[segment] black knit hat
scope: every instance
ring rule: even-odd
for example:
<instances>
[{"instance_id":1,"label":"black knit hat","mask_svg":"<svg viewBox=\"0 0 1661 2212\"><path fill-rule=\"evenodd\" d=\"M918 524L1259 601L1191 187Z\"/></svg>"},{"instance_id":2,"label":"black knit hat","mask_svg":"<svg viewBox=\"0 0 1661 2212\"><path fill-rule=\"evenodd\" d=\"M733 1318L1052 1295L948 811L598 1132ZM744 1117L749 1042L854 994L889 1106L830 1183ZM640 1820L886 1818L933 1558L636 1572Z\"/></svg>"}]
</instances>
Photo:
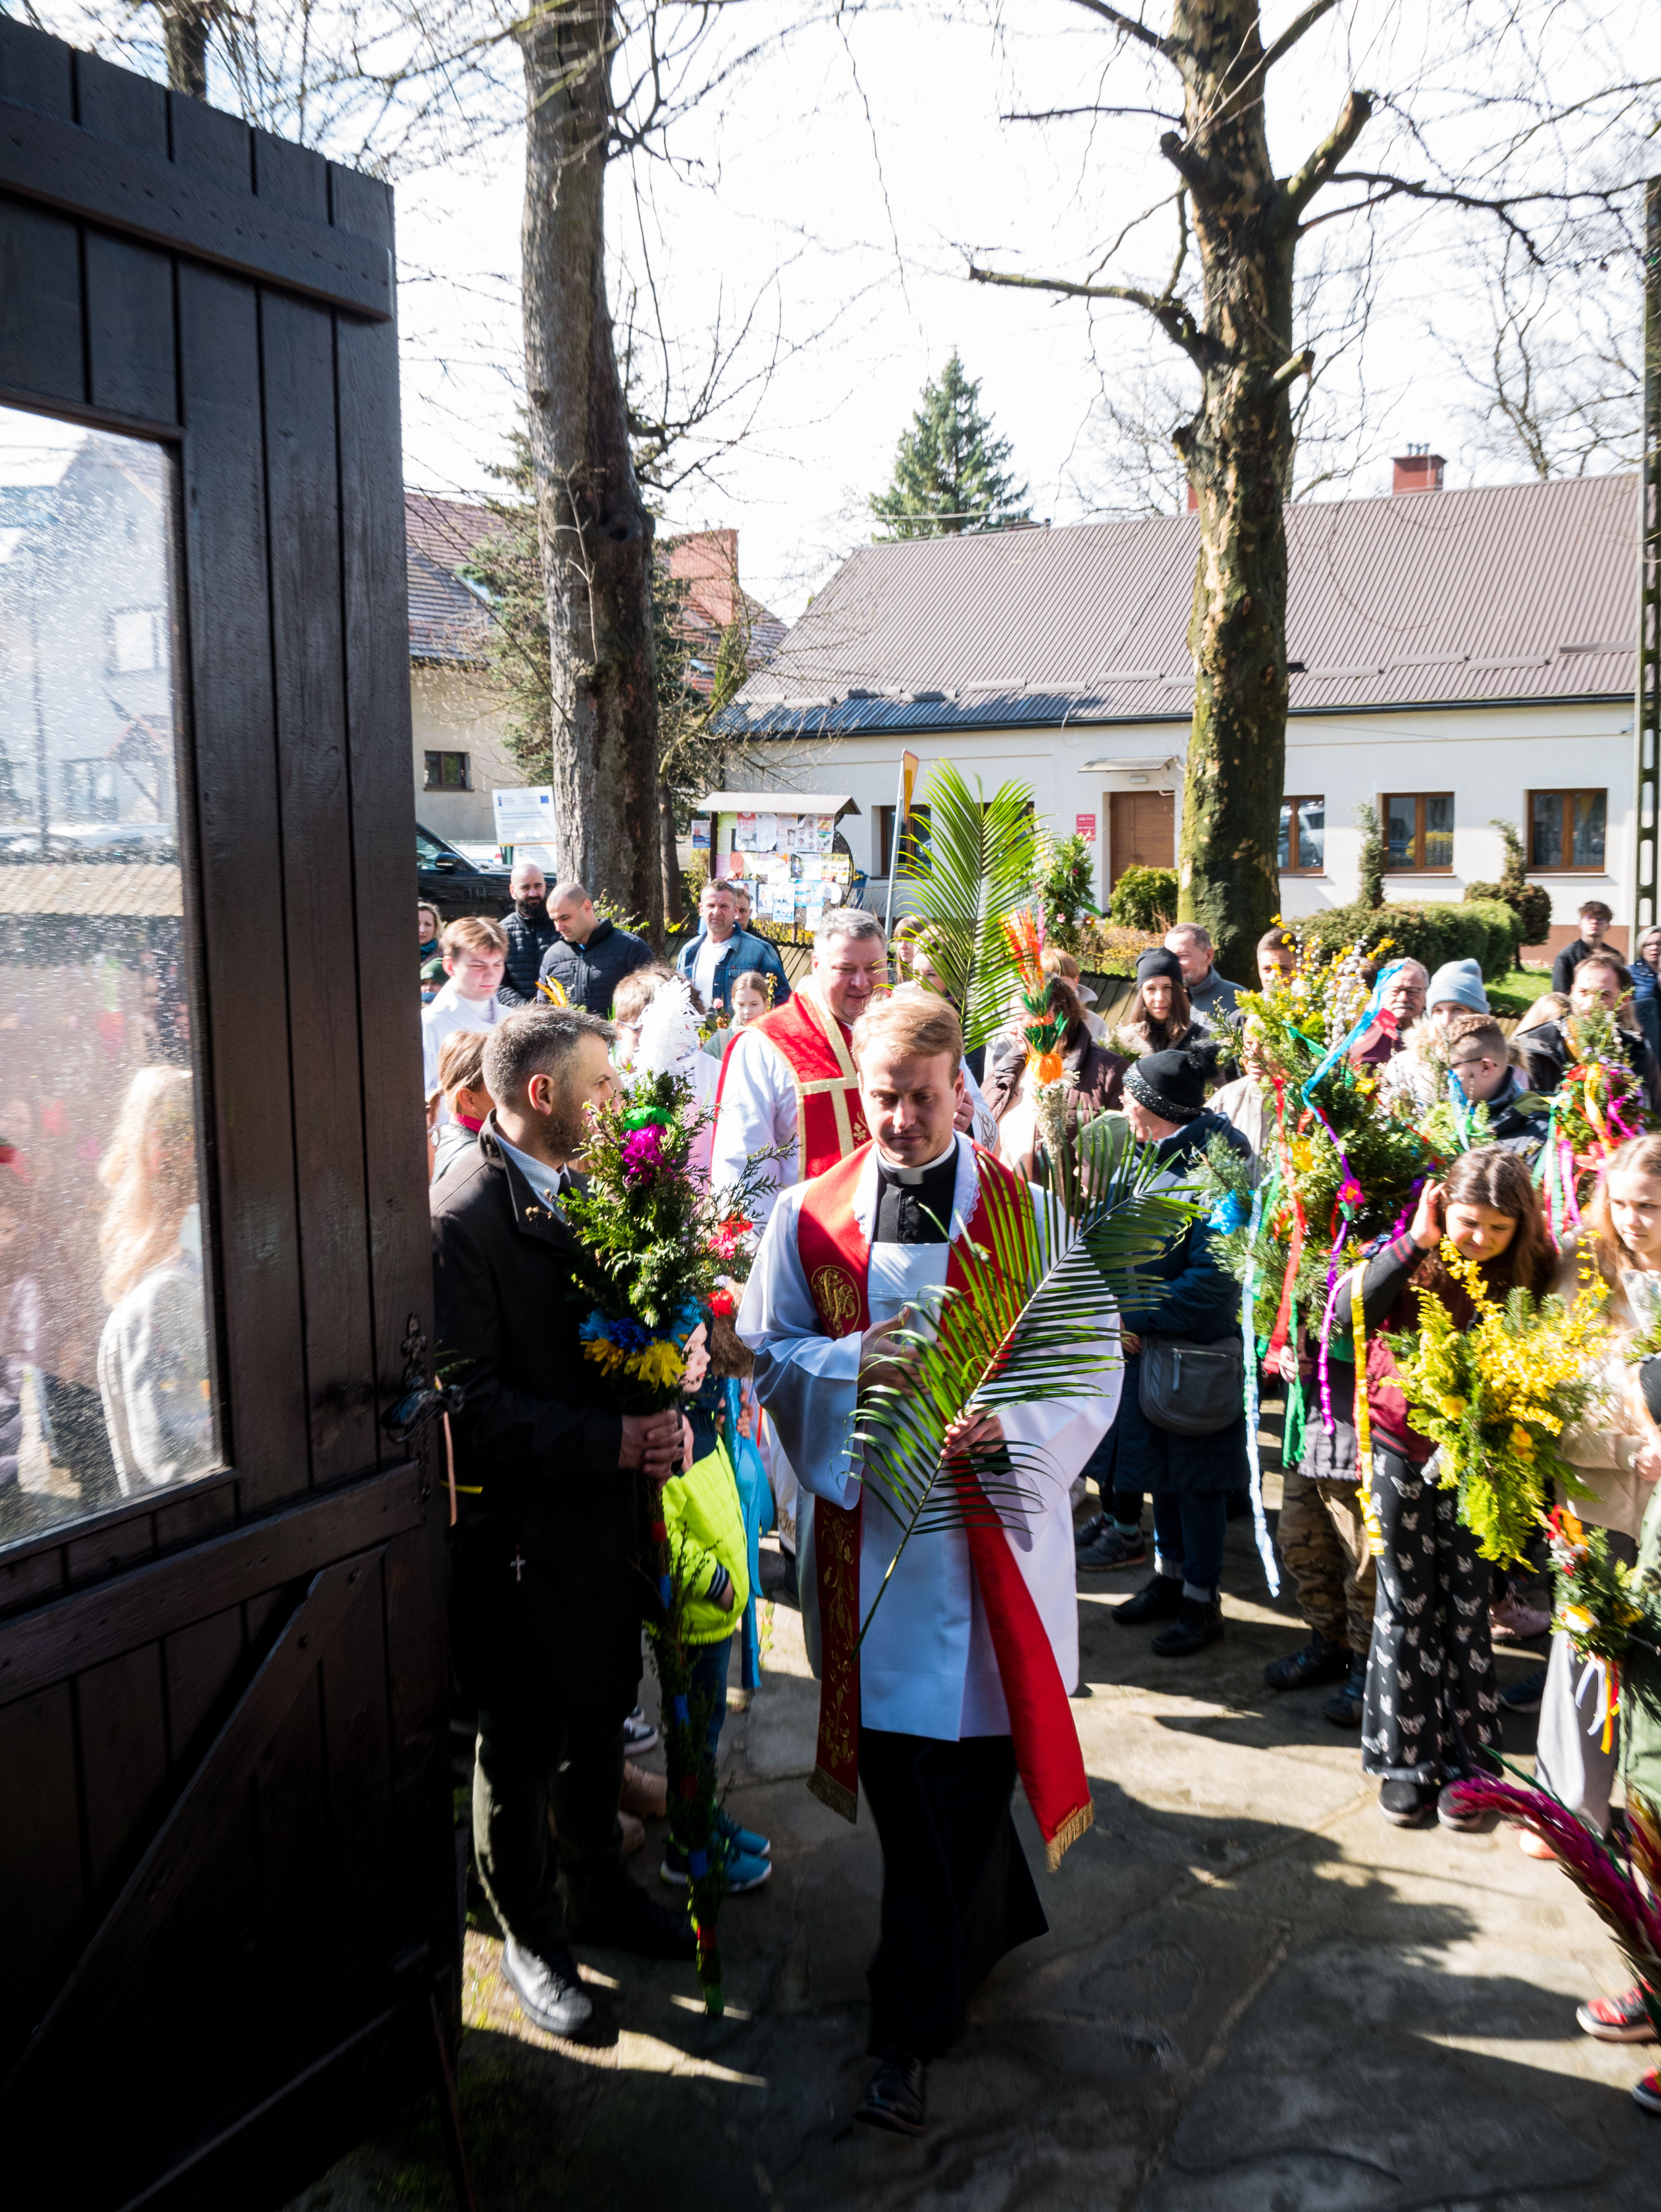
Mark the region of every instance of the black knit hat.
<instances>
[{"instance_id":1,"label":"black knit hat","mask_svg":"<svg viewBox=\"0 0 1661 2212\"><path fill-rule=\"evenodd\" d=\"M1640 1381L1646 1407L1652 1419L1661 1425L1661 1355L1650 1355L1639 1361Z\"/></svg>"},{"instance_id":2,"label":"black knit hat","mask_svg":"<svg viewBox=\"0 0 1661 2212\"><path fill-rule=\"evenodd\" d=\"M1177 985L1183 985L1183 980L1180 962L1175 954L1161 946L1147 951L1138 957L1135 977L1139 987L1152 978L1166 977Z\"/></svg>"},{"instance_id":3,"label":"black knit hat","mask_svg":"<svg viewBox=\"0 0 1661 2212\"><path fill-rule=\"evenodd\" d=\"M1147 1109L1165 1120L1179 1124L1189 1122L1205 1110L1205 1082L1214 1072L1214 1054L1196 1047L1159 1051L1135 1060L1126 1071L1123 1086Z\"/></svg>"}]
</instances>

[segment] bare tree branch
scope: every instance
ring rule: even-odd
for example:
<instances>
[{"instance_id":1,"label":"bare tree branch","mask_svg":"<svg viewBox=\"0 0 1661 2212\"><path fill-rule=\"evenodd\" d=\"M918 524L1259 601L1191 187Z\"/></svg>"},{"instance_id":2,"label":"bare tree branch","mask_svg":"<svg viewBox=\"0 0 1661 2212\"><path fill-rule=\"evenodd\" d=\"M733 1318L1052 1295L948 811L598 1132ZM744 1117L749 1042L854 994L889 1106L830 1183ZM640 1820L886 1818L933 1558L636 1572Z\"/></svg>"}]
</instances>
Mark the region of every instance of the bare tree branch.
<instances>
[{"instance_id":1,"label":"bare tree branch","mask_svg":"<svg viewBox=\"0 0 1661 2212\"><path fill-rule=\"evenodd\" d=\"M1311 200L1335 178L1338 165L1354 145L1373 113L1373 100L1369 94L1354 90L1348 94L1334 129L1294 173L1282 183L1279 194L1278 223L1295 223Z\"/></svg>"},{"instance_id":2,"label":"bare tree branch","mask_svg":"<svg viewBox=\"0 0 1661 2212\"><path fill-rule=\"evenodd\" d=\"M1073 0L1074 4L1099 17L1150 49L1169 58L1172 51L1170 41L1138 20L1130 17L1106 3L1106 0Z\"/></svg>"}]
</instances>

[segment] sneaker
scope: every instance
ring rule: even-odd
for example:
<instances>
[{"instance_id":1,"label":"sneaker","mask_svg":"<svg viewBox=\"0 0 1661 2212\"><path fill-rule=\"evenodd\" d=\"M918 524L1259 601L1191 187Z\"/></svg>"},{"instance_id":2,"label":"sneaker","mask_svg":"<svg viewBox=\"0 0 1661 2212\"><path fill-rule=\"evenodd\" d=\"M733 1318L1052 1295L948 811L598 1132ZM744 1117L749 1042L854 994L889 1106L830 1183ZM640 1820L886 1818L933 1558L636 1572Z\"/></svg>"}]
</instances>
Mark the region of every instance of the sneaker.
<instances>
[{"instance_id":1,"label":"sneaker","mask_svg":"<svg viewBox=\"0 0 1661 2212\"><path fill-rule=\"evenodd\" d=\"M770 1858L770 1840L735 1823L723 1808L717 1808L714 1823L716 1833L727 1847L738 1853L761 1859Z\"/></svg>"},{"instance_id":2,"label":"sneaker","mask_svg":"<svg viewBox=\"0 0 1661 2212\"><path fill-rule=\"evenodd\" d=\"M1346 1644L1329 1640L1317 1628L1304 1645L1266 1665L1263 1675L1269 1687L1282 1692L1342 1677L1350 1667L1350 1656Z\"/></svg>"},{"instance_id":3,"label":"sneaker","mask_svg":"<svg viewBox=\"0 0 1661 2212\"><path fill-rule=\"evenodd\" d=\"M1508 1591L1499 1603L1489 1607L1490 1635L1494 1642L1530 1641L1544 1634L1550 1626L1550 1613L1530 1606L1518 1598L1514 1591Z\"/></svg>"},{"instance_id":4,"label":"sneaker","mask_svg":"<svg viewBox=\"0 0 1661 2212\"><path fill-rule=\"evenodd\" d=\"M1129 1534L1121 1531L1110 1521L1104 1520L1089 1546L1078 1548L1074 1555L1079 1571L1096 1572L1109 1571L1145 1565L1147 1559L1147 1539L1140 1528Z\"/></svg>"},{"instance_id":5,"label":"sneaker","mask_svg":"<svg viewBox=\"0 0 1661 2212\"><path fill-rule=\"evenodd\" d=\"M1532 1672L1500 1692L1500 1704L1505 1710L1518 1714L1536 1713L1542 1705L1548 1670L1542 1668Z\"/></svg>"},{"instance_id":6,"label":"sneaker","mask_svg":"<svg viewBox=\"0 0 1661 2212\"><path fill-rule=\"evenodd\" d=\"M891 2046L881 2052L877 2071L853 2118L858 2122L890 2132L914 2136L922 2134L927 2124L927 2069L924 2062Z\"/></svg>"},{"instance_id":7,"label":"sneaker","mask_svg":"<svg viewBox=\"0 0 1661 2212\"><path fill-rule=\"evenodd\" d=\"M1634 2087L1631 2092L1633 2099L1640 2107L1648 2112L1661 2113L1661 2071L1652 2067Z\"/></svg>"},{"instance_id":8,"label":"sneaker","mask_svg":"<svg viewBox=\"0 0 1661 2212\"><path fill-rule=\"evenodd\" d=\"M1462 1778L1455 1775L1445 1783L1436 1797L1437 1819L1441 1826L1461 1832L1479 1832L1492 1821L1493 1816L1488 1808L1468 1807L1456 1794Z\"/></svg>"},{"instance_id":9,"label":"sneaker","mask_svg":"<svg viewBox=\"0 0 1661 2212\"><path fill-rule=\"evenodd\" d=\"M1642 1990L1635 1985L1613 1997L1597 1997L1581 2005L1576 2012L1576 2022L1585 2034L1603 2042L1642 2044L1657 2041L1656 2028L1645 2005Z\"/></svg>"},{"instance_id":10,"label":"sneaker","mask_svg":"<svg viewBox=\"0 0 1661 2212\"><path fill-rule=\"evenodd\" d=\"M1349 1729L1359 1728L1363 1719L1368 1663L1365 1658L1352 1658L1346 1679L1320 1708L1322 1717L1333 1725Z\"/></svg>"},{"instance_id":11,"label":"sneaker","mask_svg":"<svg viewBox=\"0 0 1661 2212\"><path fill-rule=\"evenodd\" d=\"M622 1810L642 1819L666 1819L667 1813L667 1778L642 1769L625 1759L620 1802Z\"/></svg>"},{"instance_id":12,"label":"sneaker","mask_svg":"<svg viewBox=\"0 0 1661 2212\"><path fill-rule=\"evenodd\" d=\"M770 1860L735 1850L724 1856L723 1867L727 1890L732 1893L741 1893L759 1887L770 1879L773 1870ZM689 1885L690 1871L686 1855L671 1844L660 1867L660 1878L669 1886L684 1888Z\"/></svg>"},{"instance_id":13,"label":"sneaker","mask_svg":"<svg viewBox=\"0 0 1661 2212\"><path fill-rule=\"evenodd\" d=\"M1118 1625L1135 1626L1155 1620L1171 1619L1178 1613L1183 1603L1182 1583L1178 1577L1154 1573L1134 1596L1112 1609L1111 1619Z\"/></svg>"},{"instance_id":14,"label":"sneaker","mask_svg":"<svg viewBox=\"0 0 1661 2212\"><path fill-rule=\"evenodd\" d=\"M1074 1528L1075 1551L1082 1551L1112 1524L1104 1512L1098 1511Z\"/></svg>"},{"instance_id":15,"label":"sneaker","mask_svg":"<svg viewBox=\"0 0 1661 2212\"><path fill-rule=\"evenodd\" d=\"M501 1962L502 1975L514 1990L527 2017L541 2030L557 2036L570 2036L587 2023L593 2013L593 2001L582 1986L576 1964L568 1949L551 1948L545 1954L532 1954L508 1936L504 1942Z\"/></svg>"},{"instance_id":16,"label":"sneaker","mask_svg":"<svg viewBox=\"0 0 1661 2212\"><path fill-rule=\"evenodd\" d=\"M1421 1826L1437 1807L1438 1794L1434 1787L1392 1778L1381 1784L1378 1802L1381 1816L1392 1825L1405 1827Z\"/></svg>"},{"instance_id":17,"label":"sneaker","mask_svg":"<svg viewBox=\"0 0 1661 2212\"><path fill-rule=\"evenodd\" d=\"M1173 1622L1152 1639L1151 1650L1156 1656L1175 1657L1192 1655L1219 1639L1224 1634L1224 1624L1220 1599L1196 1601L1184 1596Z\"/></svg>"},{"instance_id":18,"label":"sneaker","mask_svg":"<svg viewBox=\"0 0 1661 2212\"><path fill-rule=\"evenodd\" d=\"M624 1723L624 1735L625 1754L642 1754L655 1747L660 1741L660 1731L645 1717L642 1708L637 1705Z\"/></svg>"}]
</instances>

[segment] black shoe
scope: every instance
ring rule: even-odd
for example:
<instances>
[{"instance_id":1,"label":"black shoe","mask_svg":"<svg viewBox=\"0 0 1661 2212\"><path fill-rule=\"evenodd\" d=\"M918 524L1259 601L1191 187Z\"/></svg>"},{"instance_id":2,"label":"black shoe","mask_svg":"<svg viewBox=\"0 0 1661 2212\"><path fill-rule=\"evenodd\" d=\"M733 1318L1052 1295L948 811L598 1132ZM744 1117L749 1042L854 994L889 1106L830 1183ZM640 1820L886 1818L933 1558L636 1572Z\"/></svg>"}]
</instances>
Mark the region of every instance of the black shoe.
<instances>
[{"instance_id":1,"label":"black shoe","mask_svg":"<svg viewBox=\"0 0 1661 2212\"><path fill-rule=\"evenodd\" d=\"M876 2072L854 2117L856 2121L885 2130L914 2136L922 2133L926 2125L926 2066L922 2061L891 2047L881 2055Z\"/></svg>"},{"instance_id":2,"label":"black shoe","mask_svg":"<svg viewBox=\"0 0 1661 2212\"><path fill-rule=\"evenodd\" d=\"M1466 1807L1454 1794L1462 1778L1457 1775L1450 1778L1439 1794L1436 1801L1438 1821L1441 1826L1464 1832L1478 1832L1494 1825L1495 1816L1489 1808Z\"/></svg>"},{"instance_id":3,"label":"black shoe","mask_svg":"<svg viewBox=\"0 0 1661 2212\"><path fill-rule=\"evenodd\" d=\"M1347 1678L1321 1707L1322 1716L1335 1726L1355 1729L1360 1725L1364 1712L1367 1665L1366 1658L1352 1658Z\"/></svg>"},{"instance_id":4,"label":"black shoe","mask_svg":"<svg viewBox=\"0 0 1661 2212\"><path fill-rule=\"evenodd\" d=\"M1112 1522L1104 1521L1090 1546L1079 1547L1075 1553L1076 1567L1080 1572L1113 1571L1145 1565L1147 1558L1147 1539L1140 1529L1129 1534L1120 1532Z\"/></svg>"},{"instance_id":5,"label":"black shoe","mask_svg":"<svg viewBox=\"0 0 1661 2212\"><path fill-rule=\"evenodd\" d=\"M551 1948L539 1955L522 1948L510 1936L504 1942L501 1961L502 1975L516 1993L526 2016L540 2029L555 2036L570 2037L588 2021L593 2010L593 2001L581 1984L576 1964L568 1948Z\"/></svg>"},{"instance_id":6,"label":"black shoe","mask_svg":"<svg viewBox=\"0 0 1661 2212\"><path fill-rule=\"evenodd\" d=\"M1543 1668L1532 1672L1500 1693L1500 1704L1506 1711L1520 1714L1537 1712L1541 1709L1547 1677L1547 1669Z\"/></svg>"},{"instance_id":7,"label":"black shoe","mask_svg":"<svg viewBox=\"0 0 1661 2212\"><path fill-rule=\"evenodd\" d=\"M1270 1688L1283 1692L1343 1677L1351 1664L1347 1644L1329 1640L1317 1628L1305 1644L1268 1664L1263 1679Z\"/></svg>"},{"instance_id":8,"label":"black shoe","mask_svg":"<svg viewBox=\"0 0 1661 2212\"><path fill-rule=\"evenodd\" d=\"M1381 1786L1378 1802L1382 1817L1392 1825L1406 1827L1421 1826L1436 1808L1439 1793L1434 1785L1420 1785L1410 1781L1386 1780Z\"/></svg>"},{"instance_id":9,"label":"black shoe","mask_svg":"<svg viewBox=\"0 0 1661 2212\"><path fill-rule=\"evenodd\" d=\"M1104 1528L1110 1528L1111 1523L1105 1513L1098 1511L1084 1522L1075 1528L1075 1551L1082 1552L1101 1534Z\"/></svg>"},{"instance_id":10,"label":"black shoe","mask_svg":"<svg viewBox=\"0 0 1661 2212\"><path fill-rule=\"evenodd\" d=\"M567 1919L572 1940L585 1945L622 1949L644 1957L688 1961L696 1956L696 1942L684 1911L667 1911L630 1881L601 1907L584 1913L570 1912Z\"/></svg>"},{"instance_id":11,"label":"black shoe","mask_svg":"<svg viewBox=\"0 0 1661 2212\"><path fill-rule=\"evenodd\" d=\"M1118 1626L1136 1626L1153 1620L1169 1619L1178 1613L1183 1602L1180 1578L1155 1573L1133 1597L1112 1609L1111 1617Z\"/></svg>"},{"instance_id":12,"label":"black shoe","mask_svg":"<svg viewBox=\"0 0 1661 2212\"><path fill-rule=\"evenodd\" d=\"M1183 1597L1172 1624L1152 1639L1151 1650L1156 1656L1188 1656L1220 1638L1225 1630L1220 1600L1197 1601Z\"/></svg>"}]
</instances>

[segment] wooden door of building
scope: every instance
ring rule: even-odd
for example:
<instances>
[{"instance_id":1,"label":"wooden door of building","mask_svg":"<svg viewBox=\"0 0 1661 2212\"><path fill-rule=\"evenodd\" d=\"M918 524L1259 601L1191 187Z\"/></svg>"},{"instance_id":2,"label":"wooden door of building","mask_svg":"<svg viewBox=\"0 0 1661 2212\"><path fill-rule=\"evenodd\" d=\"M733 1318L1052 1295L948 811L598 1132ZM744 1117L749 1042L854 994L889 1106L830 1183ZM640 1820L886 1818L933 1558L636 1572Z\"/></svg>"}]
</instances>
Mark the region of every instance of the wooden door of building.
<instances>
[{"instance_id":1,"label":"wooden door of building","mask_svg":"<svg viewBox=\"0 0 1661 2212\"><path fill-rule=\"evenodd\" d=\"M1109 842L1110 892L1129 867L1138 866L1171 869L1175 866L1174 793L1150 789L1112 793L1109 800Z\"/></svg>"},{"instance_id":2,"label":"wooden door of building","mask_svg":"<svg viewBox=\"0 0 1661 2212\"><path fill-rule=\"evenodd\" d=\"M382 1420L405 1389L430 1288L411 944L413 816L390 191L386 187L6 20L0 21L0 2127L9 2200L87 2207L276 2204L429 2074L436 2022L458 2016L459 1929L447 1778L442 1528L425 1459Z\"/></svg>"}]
</instances>

